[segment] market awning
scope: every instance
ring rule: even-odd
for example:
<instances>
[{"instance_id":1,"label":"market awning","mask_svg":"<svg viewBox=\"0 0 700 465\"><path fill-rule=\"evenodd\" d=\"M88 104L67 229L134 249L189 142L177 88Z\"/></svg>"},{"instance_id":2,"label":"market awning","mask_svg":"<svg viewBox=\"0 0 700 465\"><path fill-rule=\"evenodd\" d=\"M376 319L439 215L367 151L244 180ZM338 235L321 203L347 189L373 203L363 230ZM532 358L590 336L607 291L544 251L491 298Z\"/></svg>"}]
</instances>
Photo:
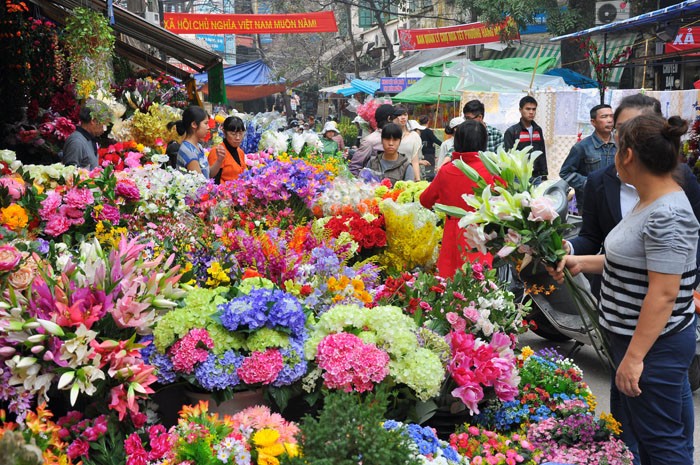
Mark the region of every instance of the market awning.
<instances>
[{"instance_id":1,"label":"market awning","mask_svg":"<svg viewBox=\"0 0 700 465\"><path fill-rule=\"evenodd\" d=\"M223 73L227 99L235 101L248 101L286 91L285 79L275 79L271 69L261 60L256 60L224 68ZM198 84L204 84L202 91L208 94L209 90L208 82L210 77L205 73L194 76Z\"/></svg>"},{"instance_id":2,"label":"market awning","mask_svg":"<svg viewBox=\"0 0 700 465\"><path fill-rule=\"evenodd\" d=\"M627 19L587 29L573 33L551 38L550 41L557 41L599 34L603 34L653 26L681 19L685 17L697 17L700 13L700 0L688 0L681 3Z\"/></svg>"},{"instance_id":3,"label":"market awning","mask_svg":"<svg viewBox=\"0 0 700 465\"><path fill-rule=\"evenodd\" d=\"M541 58L556 58L556 66L567 65L561 63L560 43L537 42L523 41L500 51L489 51L485 53L485 57L489 59L524 58L529 58L534 59L538 56ZM623 49L632 45L637 37L636 33L622 34L616 37L608 37L606 46L608 61ZM618 66L611 69L610 84L614 85L618 85L624 70L624 66ZM603 50L603 38L596 38L591 40L598 46L599 52Z\"/></svg>"},{"instance_id":4,"label":"market awning","mask_svg":"<svg viewBox=\"0 0 700 465\"><path fill-rule=\"evenodd\" d=\"M380 88L380 84L377 82L361 80L357 79L353 79L350 84L350 88L341 88L336 92L346 97L361 92L365 93L369 95L373 95Z\"/></svg>"},{"instance_id":5,"label":"market awning","mask_svg":"<svg viewBox=\"0 0 700 465\"><path fill-rule=\"evenodd\" d=\"M116 49L127 58L144 67L161 71L182 79L190 78L190 73L176 67L133 46L122 34L152 46L189 67L201 72L207 71L222 63L222 59L217 54L191 43L183 38L147 21L143 18L115 4L113 7L115 20L113 27L117 34ZM107 11L106 1L102 0L29 0L42 9L45 15L54 21L64 24L67 17L71 15L73 10L78 7L89 7L97 11Z\"/></svg>"}]
</instances>

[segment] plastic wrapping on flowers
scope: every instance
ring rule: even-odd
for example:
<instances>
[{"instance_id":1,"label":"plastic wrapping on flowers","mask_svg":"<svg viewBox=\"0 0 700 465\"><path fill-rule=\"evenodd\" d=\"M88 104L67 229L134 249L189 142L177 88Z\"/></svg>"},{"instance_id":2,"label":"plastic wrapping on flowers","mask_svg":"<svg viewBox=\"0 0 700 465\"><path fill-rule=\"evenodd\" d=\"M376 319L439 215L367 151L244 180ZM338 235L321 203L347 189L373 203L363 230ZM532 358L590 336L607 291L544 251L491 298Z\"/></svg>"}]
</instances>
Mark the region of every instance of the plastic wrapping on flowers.
<instances>
[{"instance_id":1,"label":"plastic wrapping on flowers","mask_svg":"<svg viewBox=\"0 0 700 465\"><path fill-rule=\"evenodd\" d=\"M437 226L438 218L436 214L424 208L418 203L400 204L388 199L380 202L380 209L384 216L386 225L387 245L386 249L381 252L378 258L379 263L392 270L405 270L419 267L430 270L435 265L438 254L438 245L442 235L442 228Z\"/></svg>"}]
</instances>

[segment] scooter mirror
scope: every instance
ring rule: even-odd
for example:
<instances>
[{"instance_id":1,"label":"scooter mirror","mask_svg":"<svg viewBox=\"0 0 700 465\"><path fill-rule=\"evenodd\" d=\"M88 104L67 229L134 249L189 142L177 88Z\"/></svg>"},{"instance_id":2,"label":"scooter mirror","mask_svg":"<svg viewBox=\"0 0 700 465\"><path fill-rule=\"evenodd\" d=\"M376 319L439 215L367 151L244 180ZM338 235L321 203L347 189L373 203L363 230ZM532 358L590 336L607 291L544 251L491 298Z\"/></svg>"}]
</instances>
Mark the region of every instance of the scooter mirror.
<instances>
[{"instance_id":1,"label":"scooter mirror","mask_svg":"<svg viewBox=\"0 0 700 465\"><path fill-rule=\"evenodd\" d=\"M554 208L562 220L562 221L566 221L568 210L568 197L567 195L569 187L568 183L564 179L560 179L545 189L544 194L550 197L554 203Z\"/></svg>"}]
</instances>

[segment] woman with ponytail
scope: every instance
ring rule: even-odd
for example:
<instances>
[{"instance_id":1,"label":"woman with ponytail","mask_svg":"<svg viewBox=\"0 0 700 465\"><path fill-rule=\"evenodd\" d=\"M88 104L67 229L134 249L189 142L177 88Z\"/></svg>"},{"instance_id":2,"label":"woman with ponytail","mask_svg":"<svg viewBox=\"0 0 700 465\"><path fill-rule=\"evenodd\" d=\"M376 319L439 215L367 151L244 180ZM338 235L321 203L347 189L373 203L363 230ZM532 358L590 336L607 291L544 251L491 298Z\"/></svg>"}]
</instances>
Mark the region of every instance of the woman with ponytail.
<instances>
[{"instance_id":1,"label":"woman with ponytail","mask_svg":"<svg viewBox=\"0 0 700 465\"><path fill-rule=\"evenodd\" d=\"M178 151L177 158L177 166L185 168L190 171L202 173L206 178L210 178L210 170L216 173L221 167L225 154L223 148L216 151L216 158L211 167L203 149L201 144L205 139L209 131L208 122L209 117L206 111L198 106L191 106L183 111L182 119L174 123L169 123L169 129L174 124L178 134L185 137Z\"/></svg>"},{"instance_id":2,"label":"woman with ponytail","mask_svg":"<svg viewBox=\"0 0 700 465\"><path fill-rule=\"evenodd\" d=\"M617 125L617 150L615 164L620 180L636 188L639 199L635 206L606 237L604 245L605 255L581 256L567 255L551 273L558 280L563 279L563 270L565 266L573 273L603 273L599 306L600 324L604 331L616 370L612 381L621 394L619 401L623 411L622 430L632 432L637 442L642 465L685 465L693 463L692 442L694 418L685 411L681 399L688 390L688 369L695 352L695 334L693 293L696 270L696 252L700 227L686 195L674 176L679 164L680 137L687 131L688 123L676 116L667 120L655 114L642 114Z\"/></svg>"}]
</instances>

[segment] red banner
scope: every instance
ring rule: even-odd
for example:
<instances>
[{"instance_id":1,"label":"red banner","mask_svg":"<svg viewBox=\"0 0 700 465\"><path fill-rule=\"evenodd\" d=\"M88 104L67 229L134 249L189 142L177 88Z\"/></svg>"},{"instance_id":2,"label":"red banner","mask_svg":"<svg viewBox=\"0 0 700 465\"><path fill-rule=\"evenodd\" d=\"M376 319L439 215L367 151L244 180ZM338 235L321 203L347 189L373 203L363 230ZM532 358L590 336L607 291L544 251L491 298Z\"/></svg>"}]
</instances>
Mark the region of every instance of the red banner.
<instances>
[{"instance_id":1,"label":"red banner","mask_svg":"<svg viewBox=\"0 0 700 465\"><path fill-rule=\"evenodd\" d=\"M667 54L675 52L682 52L695 49L699 50L695 53L688 53L687 56L694 56L700 54L700 27L683 27L678 30L677 35L673 42L666 42L664 48L664 52Z\"/></svg>"},{"instance_id":2,"label":"red banner","mask_svg":"<svg viewBox=\"0 0 700 465\"><path fill-rule=\"evenodd\" d=\"M461 25L437 28L419 29L410 30L408 29L398 29L401 50L405 51L408 50L417 50L452 47L484 44L494 42L499 42L501 39L501 31L513 20L508 18L503 24L490 26L480 22ZM515 40L519 39L519 35L516 31L515 36L509 38L509 40ZM518 28L513 28L515 32Z\"/></svg>"},{"instance_id":3,"label":"red banner","mask_svg":"<svg viewBox=\"0 0 700 465\"><path fill-rule=\"evenodd\" d=\"M278 14L242 14L164 13L164 28L176 34L278 34L299 33L338 32L338 27L332 10L313 13Z\"/></svg>"}]
</instances>

